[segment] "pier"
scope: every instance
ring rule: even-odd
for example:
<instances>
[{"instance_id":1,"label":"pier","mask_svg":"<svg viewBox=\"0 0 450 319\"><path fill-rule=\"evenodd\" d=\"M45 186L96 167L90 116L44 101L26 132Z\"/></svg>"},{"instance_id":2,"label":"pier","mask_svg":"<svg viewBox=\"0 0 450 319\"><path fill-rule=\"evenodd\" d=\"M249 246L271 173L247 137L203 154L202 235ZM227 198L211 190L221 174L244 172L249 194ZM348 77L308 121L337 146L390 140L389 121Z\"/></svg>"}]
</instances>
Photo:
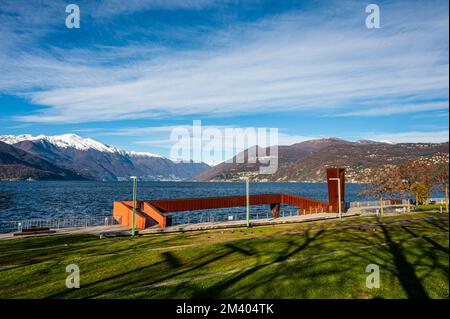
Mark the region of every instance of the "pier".
<instances>
[{"instance_id":1,"label":"pier","mask_svg":"<svg viewBox=\"0 0 450 319\"><path fill-rule=\"evenodd\" d=\"M145 229L157 225L161 228L165 228L172 225L172 212L186 212L187 215L190 211L236 207L242 207L247 205L247 196L238 196L210 197L152 200L141 200L136 202L136 210L135 223L136 229ZM281 203L297 207L297 216L305 215L331 213L336 214L339 210L339 199L341 203L341 210L344 206L344 198L345 182L344 169L334 168L328 168L327 173L329 201L325 201L288 194L258 194L249 196L249 205L267 205L273 219L280 218ZM114 202L113 215L118 222L125 226L132 227L133 205L133 201L118 201Z\"/></svg>"}]
</instances>

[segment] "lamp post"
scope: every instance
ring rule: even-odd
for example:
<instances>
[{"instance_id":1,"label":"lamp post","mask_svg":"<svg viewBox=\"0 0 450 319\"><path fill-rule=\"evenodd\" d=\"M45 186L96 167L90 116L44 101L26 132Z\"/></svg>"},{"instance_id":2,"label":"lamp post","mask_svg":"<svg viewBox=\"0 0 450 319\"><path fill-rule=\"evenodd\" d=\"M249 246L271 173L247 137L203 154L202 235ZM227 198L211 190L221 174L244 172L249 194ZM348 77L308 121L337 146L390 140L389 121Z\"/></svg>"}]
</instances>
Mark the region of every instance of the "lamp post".
<instances>
[{"instance_id":1,"label":"lamp post","mask_svg":"<svg viewBox=\"0 0 450 319\"><path fill-rule=\"evenodd\" d=\"M250 203L249 186L249 177L246 177L246 215L247 227L250 227Z\"/></svg>"},{"instance_id":2,"label":"lamp post","mask_svg":"<svg viewBox=\"0 0 450 319\"><path fill-rule=\"evenodd\" d=\"M137 178L138 177L134 176L129 177L133 180L133 206L132 225L132 236L136 235L135 234L136 226L136 215L137 197Z\"/></svg>"},{"instance_id":3,"label":"lamp post","mask_svg":"<svg viewBox=\"0 0 450 319\"><path fill-rule=\"evenodd\" d=\"M340 178L329 178L329 180L336 180L338 183L338 215L340 219L342 218L341 197L341 182Z\"/></svg>"}]
</instances>

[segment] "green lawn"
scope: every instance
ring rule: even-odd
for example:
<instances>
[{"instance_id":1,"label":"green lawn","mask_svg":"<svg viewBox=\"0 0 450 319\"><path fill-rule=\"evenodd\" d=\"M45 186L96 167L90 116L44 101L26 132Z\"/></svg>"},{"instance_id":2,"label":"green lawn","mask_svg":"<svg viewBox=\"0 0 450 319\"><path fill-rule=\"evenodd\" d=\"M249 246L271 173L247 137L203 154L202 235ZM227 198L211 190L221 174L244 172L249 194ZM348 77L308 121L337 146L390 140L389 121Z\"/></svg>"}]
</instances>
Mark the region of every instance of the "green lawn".
<instances>
[{"instance_id":1,"label":"green lawn","mask_svg":"<svg viewBox=\"0 0 450 319\"><path fill-rule=\"evenodd\" d=\"M0 298L233 298L449 298L449 258L448 215L443 216L435 213L420 213L389 217L378 220L374 217L362 217L317 223L259 227L248 229L234 229L147 236L134 238L113 238L101 239L89 235L69 236L51 236L0 241ZM77 264L81 272L81 289L67 289L65 285L66 274L65 269L68 264ZM365 271L367 264L377 264L380 268L380 289L368 289L365 284L368 275Z\"/></svg>"},{"instance_id":2,"label":"green lawn","mask_svg":"<svg viewBox=\"0 0 450 319\"><path fill-rule=\"evenodd\" d=\"M444 213L445 211L445 204L431 204L429 205L421 205L415 206L415 211L419 212L428 211L440 211L441 206Z\"/></svg>"}]
</instances>

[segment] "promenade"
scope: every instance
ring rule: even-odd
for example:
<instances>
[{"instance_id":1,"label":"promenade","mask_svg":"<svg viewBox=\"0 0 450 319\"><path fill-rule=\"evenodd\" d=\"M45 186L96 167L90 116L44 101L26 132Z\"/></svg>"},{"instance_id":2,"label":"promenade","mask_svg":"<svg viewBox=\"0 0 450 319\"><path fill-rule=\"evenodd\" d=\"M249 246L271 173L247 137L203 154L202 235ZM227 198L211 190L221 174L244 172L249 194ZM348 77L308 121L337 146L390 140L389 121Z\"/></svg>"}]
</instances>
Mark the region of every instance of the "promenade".
<instances>
[{"instance_id":1,"label":"promenade","mask_svg":"<svg viewBox=\"0 0 450 319\"><path fill-rule=\"evenodd\" d=\"M100 226L81 228L67 228L55 229L55 233L49 234L34 234L18 236L14 236L13 233L6 233L0 234L0 240L15 239L19 238L43 236L70 235L74 235L87 234L99 236L127 236L131 234L130 230L127 226L119 225L112 225L108 226ZM161 228L157 225L138 231L138 235L144 235L181 232L236 228L247 227L246 220L236 220L234 221L216 222L194 223L170 226ZM334 213L319 213L315 214L303 215L259 219L251 221L251 227L301 223L323 221L327 220L338 219L338 215ZM344 213L342 217L346 218L358 216L359 213L352 212L348 213Z\"/></svg>"}]
</instances>

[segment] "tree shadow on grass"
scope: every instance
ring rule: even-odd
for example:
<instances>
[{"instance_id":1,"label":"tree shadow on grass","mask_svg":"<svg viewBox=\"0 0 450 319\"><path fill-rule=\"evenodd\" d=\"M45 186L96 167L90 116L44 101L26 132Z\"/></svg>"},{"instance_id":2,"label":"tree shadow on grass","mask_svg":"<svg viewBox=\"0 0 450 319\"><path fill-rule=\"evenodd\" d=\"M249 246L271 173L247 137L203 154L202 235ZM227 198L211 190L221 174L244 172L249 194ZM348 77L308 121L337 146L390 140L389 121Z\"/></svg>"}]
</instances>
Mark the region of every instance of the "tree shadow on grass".
<instances>
[{"instance_id":1,"label":"tree shadow on grass","mask_svg":"<svg viewBox=\"0 0 450 319\"><path fill-rule=\"evenodd\" d=\"M425 222L429 225L433 227L435 227L441 230L441 231L445 231L448 232L449 230L449 229L448 225L444 224L443 226L442 221L442 219L447 220L448 220L448 216L445 216L447 217L441 219L441 218L430 219L426 219Z\"/></svg>"},{"instance_id":2,"label":"tree shadow on grass","mask_svg":"<svg viewBox=\"0 0 450 319\"><path fill-rule=\"evenodd\" d=\"M208 253L195 257L192 265L181 261L173 255L169 256L165 253L161 253L164 259L158 263L138 268L132 271L122 273L102 279L81 288L84 288L101 284L111 282L111 286L107 287L85 297L94 298L113 292L120 296L121 292L128 293L132 291L135 287L139 287L157 284L185 274L219 260L224 258L233 252L230 248L226 248L217 251L212 254ZM121 283L117 284L117 279L121 279ZM172 268L174 270L169 272L167 268Z\"/></svg>"},{"instance_id":3,"label":"tree shadow on grass","mask_svg":"<svg viewBox=\"0 0 450 319\"><path fill-rule=\"evenodd\" d=\"M431 238L427 237L423 237L423 240L427 241L429 243L435 248L447 254L449 254L449 250L448 248L441 245ZM408 227L406 226L402 226L402 227L406 232L410 234L414 237L418 237L420 236Z\"/></svg>"},{"instance_id":4,"label":"tree shadow on grass","mask_svg":"<svg viewBox=\"0 0 450 319\"><path fill-rule=\"evenodd\" d=\"M368 263L373 263L382 265L381 271L387 270L396 276L400 283L404 292L409 299L428 299L429 296L422 283L425 279L439 269L444 272L448 279L448 266L442 264L436 252L436 250L448 255L448 249L425 235L420 235L412 231L411 227L407 227L400 224L389 225L380 221L377 228L376 238L382 237L385 243L370 250L372 256L368 257L361 252L354 252L354 254L362 258L366 259ZM390 229L396 227L410 235L405 239L399 240L394 238ZM353 233L351 236L356 241L370 245L371 241L362 234ZM409 248L404 248L402 242L406 240L408 242L414 239L415 249ZM420 267L423 274L420 279L417 275L416 270ZM433 224L435 231L443 228ZM434 230L425 226L424 231ZM409 262L406 256L407 254L410 260L414 260L414 262ZM424 241L431 245L424 245ZM428 220L423 223L427 224ZM422 227L418 225L414 227ZM380 229L380 234L377 233Z\"/></svg>"},{"instance_id":5,"label":"tree shadow on grass","mask_svg":"<svg viewBox=\"0 0 450 319\"><path fill-rule=\"evenodd\" d=\"M172 269L177 268L179 268L182 264L182 262L172 253L167 251L162 253L161 254Z\"/></svg>"},{"instance_id":6,"label":"tree shadow on grass","mask_svg":"<svg viewBox=\"0 0 450 319\"><path fill-rule=\"evenodd\" d=\"M272 263L266 264L261 264L260 258L257 259L256 264L252 267L248 267L241 272L231 276L231 277L216 284L204 290L197 291L193 293L193 298L213 298L220 297L222 291L235 284L241 280L249 276L262 269L287 260L287 259L305 249L314 241L321 237L324 234L325 230L320 230L311 237L309 230L306 230L305 233L306 238L303 244L298 247L293 240L288 240L288 246L285 253L282 253L278 256L275 259ZM241 249L236 249L236 246L231 246L237 251L242 253L244 251ZM248 256L250 254L247 252L245 250L243 254ZM269 281L272 279L266 279ZM290 248L294 247L294 249Z\"/></svg>"},{"instance_id":7,"label":"tree shadow on grass","mask_svg":"<svg viewBox=\"0 0 450 319\"><path fill-rule=\"evenodd\" d=\"M434 250L442 257L442 252L448 253L448 249L435 242L440 248L428 241L421 241L424 245L428 243L420 255L405 249L402 244L395 240L399 233L391 234L391 229L401 229L410 235L411 228L402 229L400 224L387 225L379 221L376 226L378 230L374 233L353 228L338 230L306 230L303 234L281 235L275 238L243 239L212 245L200 254L191 254L196 250L182 251L190 258L179 258L176 253L161 252L162 261L130 270L82 286L80 293L83 297L97 297L112 292L117 292L110 297L118 297L134 294L145 296L148 285L147 295L155 296L178 297L180 294L195 298L217 298L233 296L247 296L251 298L253 291L259 290L260 295L273 295L273 288L278 288L277 281L289 278L291 272L301 272L301 276L307 276L307 286L296 286L290 282L288 286L294 293L294 297L310 297L309 288L322 294L321 289L325 289L322 295L331 296L326 287L319 287L315 281L331 280L334 288L346 284L347 276L351 276L355 270L364 274L365 260L371 263L384 263L382 269L387 269L397 277L408 298L429 298L414 270L419 266L426 266L430 273L438 267L442 267ZM180 279L211 274L217 261L223 267L232 254L239 254L246 262L240 271L214 277L203 284L196 284L192 281L173 284L159 288L152 288L152 285ZM343 256L326 255L337 248L331 244L337 240L343 249L367 245L382 244L369 250L353 251ZM52 295L48 297L55 298L78 296L70 291ZM350 289L345 292L336 291L337 296L347 296L356 294ZM320 267L323 261L338 264L338 267ZM364 280L356 289L362 289L363 293L371 294L364 291ZM271 242L275 239L278 244L272 247L277 251L271 251ZM314 254L326 256L314 260ZM425 257L428 264L420 264ZM418 262L410 263L411 256ZM301 257L313 257L303 261ZM230 258L235 263L236 256Z\"/></svg>"},{"instance_id":8,"label":"tree shadow on grass","mask_svg":"<svg viewBox=\"0 0 450 319\"><path fill-rule=\"evenodd\" d=\"M247 240L239 240L233 243L228 243L213 252L206 252L199 256L192 257L191 261L187 260L183 261L179 260L174 254L166 252L160 254L165 260L152 265L142 267L105 278L81 287L85 290L96 285L104 285L104 288L100 288L96 293L92 294L88 293L88 297L97 297L112 291L119 292L119 296L121 290L129 291L133 291L134 287L140 287L148 285L152 285L167 281L173 278L183 278L183 275L193 272L215 262L220 261L234 253L237 253L248 256L253 256L259 253L250 246L244 246L250 242ZM52 298L58 298L70 296L71 291L55 294L48 297ZM174 271L168 271L168 268L172 269ZM120 278L120 284L118 281Z\"/></svg>"}]
</instances>

